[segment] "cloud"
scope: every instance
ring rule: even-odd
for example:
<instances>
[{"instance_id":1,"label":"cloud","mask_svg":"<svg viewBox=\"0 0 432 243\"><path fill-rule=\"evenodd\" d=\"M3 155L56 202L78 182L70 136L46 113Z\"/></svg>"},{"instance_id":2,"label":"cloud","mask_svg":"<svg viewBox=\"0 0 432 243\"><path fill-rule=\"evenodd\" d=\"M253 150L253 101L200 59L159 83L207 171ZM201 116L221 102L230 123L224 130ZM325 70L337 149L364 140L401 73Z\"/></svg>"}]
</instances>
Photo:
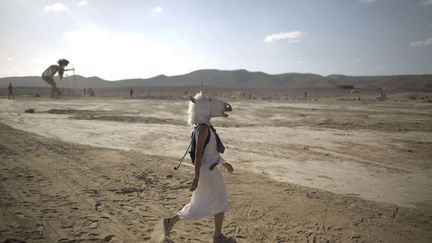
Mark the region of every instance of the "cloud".
<instances>
[{"instance_id":1,"label":"cloud","mask_svg":"<svg viewBox=\"0 0 432 243\"><path fill-rule=\"evenodd\" d=\"M425 40L421 40L410 43L409 47L410 46L411 47L424 46L428 46L432 45L432 38L429 38Z\"/></svg>"},{"instance_id":2,"label":"cloud","mask_svg":"<svg viewBox=\"0 0 432 243\"><path fill-rule=\"evenodd\" d=\"M294 31L290 32L281 32L273 34L268 35L264 38L264 42L270 43L281 42L294 43L298 42L300 38L305 36L308 34L298 31Z\"/></svg>"},{"instance_id":3,"label":"cloud","mask_svg":"<svg viewBox=\"0 0 432 243\"><path fill-rule=\"evenodd\" d=\"M359 0L360 2L366 4L370 4L376 2L376 0Z\"/></svg>"},{"instance_id":4,"label":"cloud","mask_svg":"<svg viewBox=\"0 0 432 243\"><path fill-rule=\"evenodd\" d=\"M163 10L164 9L160 6L156 7L152 9L152 13L156 15L156 14L160 14Z\"/></svg>"},{"instance_id":5,"label":"cloud","mask_svg":"<svg viewBox=\"0 0 432 243\"><path fill-rule=\"evenodd\" d=\"M58 3L60 2L56 3L55 3L51 5L46 5L45 8L46 11L61 12L67 11L69 9L62 3Z\"/></svg>"},{"instance_id":6,"label":"cloud","mask_svg":"<svg viewBox=\"0 0 432 243\"><path fill-rule=\"evenodd\" d=\"M84 6L88 5L88 2L86 1L81 1L77 3L77 6L81 7Z\"/></svg>"},{"instance_id":7,"label":"cloud","mask_svg":"<svg viewBox=\"0 0 432 243\"><path fill-rule=\"evenodd\" d=\"M304 61L300 60L295 62L297 63L296 64L300 65L306 63Z\"/></svg>"},{"instance_id":8,"label":"cloud","mask_svg":"<svg viewBox=\"0 0 432 243\"><path fill-rule=\"evenodd\" d=\"M418 3L422 6L432 6L432 0L423 0Z\"/></svg>"}]
</instances>

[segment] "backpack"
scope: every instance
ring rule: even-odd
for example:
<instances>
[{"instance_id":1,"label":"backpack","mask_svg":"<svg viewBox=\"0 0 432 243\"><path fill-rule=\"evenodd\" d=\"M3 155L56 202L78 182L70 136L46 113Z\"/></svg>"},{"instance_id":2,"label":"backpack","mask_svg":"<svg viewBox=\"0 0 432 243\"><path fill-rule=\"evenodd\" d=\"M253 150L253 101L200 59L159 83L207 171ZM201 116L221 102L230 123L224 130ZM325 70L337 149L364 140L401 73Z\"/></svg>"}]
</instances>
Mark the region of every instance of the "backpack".
<instances>
[{"instance_id":1,"label":"backpack","mask_svg":"<svg viewBox=\"0 0 432 243\"><path fill-rule=\"evenodd\" d=\"M193 165L195 165L195 161L196 143L195 134L195 130L194 130L191 135L191 147L189 152L191 160ZM208 135L205 141L202 153L203 153L210 140L211 135L209 127L207 124L199 124L198 127L197 131L198 131L200 126L205 126L208 130Z\"/></svg>"}]
</instances>

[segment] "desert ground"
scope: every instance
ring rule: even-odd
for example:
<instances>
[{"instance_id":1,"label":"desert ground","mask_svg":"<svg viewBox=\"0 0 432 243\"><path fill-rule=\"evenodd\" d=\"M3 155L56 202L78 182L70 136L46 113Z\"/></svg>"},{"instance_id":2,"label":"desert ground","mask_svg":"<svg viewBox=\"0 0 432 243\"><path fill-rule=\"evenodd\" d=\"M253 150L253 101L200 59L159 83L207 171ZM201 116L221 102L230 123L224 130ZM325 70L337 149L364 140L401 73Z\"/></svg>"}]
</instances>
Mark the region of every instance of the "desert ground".
<instances>
[{"instance_id":1,"label":"desert ground","mask_svg":"<svg viewBox=\"0 0 432 243\"><path fill-rule=\"evenodd\" d=\"M306 99L246 99L226 96L222 98L233 106L233 111L228 119L218 118L213 123L227 148L224 156L236 169L233 174L225 174L229 197L230 210L225 217L224 232L242 242L432 242L432 111L431 94L423 93L414 99L411 93L391 94L386 101L378 101L371 97L310 97ZM173 214L189 201L191 193L187 190L194 171L188 158L177 172L173 168L188 146L191 128L186 125L187 97L171 99L136 99L101 97L63 98L55 100L42 97L20 96L8 101L4 96L0 101L0 241L19 240L30 242L162 242L161 218ZM210 218L201 220L180 222L174 230L170 239L175 242L211 242L213 224ZM31 107L35 113L25 113Z\"/></svg>"}]
</instances>

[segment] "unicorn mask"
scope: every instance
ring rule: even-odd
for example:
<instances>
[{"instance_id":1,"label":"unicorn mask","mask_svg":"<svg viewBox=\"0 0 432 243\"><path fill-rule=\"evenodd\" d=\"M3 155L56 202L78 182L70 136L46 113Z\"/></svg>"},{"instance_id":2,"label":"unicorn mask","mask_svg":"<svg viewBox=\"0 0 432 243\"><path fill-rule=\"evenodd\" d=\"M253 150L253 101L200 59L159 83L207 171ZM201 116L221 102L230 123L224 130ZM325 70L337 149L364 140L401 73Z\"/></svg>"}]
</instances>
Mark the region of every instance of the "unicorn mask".
<instances>
[{"instance_id":1,"label":"unicorn mask","mask_svg":"<svg viewBox=\"0 0 432 243\"><path fill-rule=\"evenodd\" d=\"M188 121L189 125L198 124L205 124L210 125L210 119L213 117L223 117L225 118L229 116L225 112L233 111L231 105L223 101L216 99L208 97L203 96L202 92L199 93L195 95L195 97L190 96L191 101L189 105L189 117Z\"/></svg>"}]
</instances>

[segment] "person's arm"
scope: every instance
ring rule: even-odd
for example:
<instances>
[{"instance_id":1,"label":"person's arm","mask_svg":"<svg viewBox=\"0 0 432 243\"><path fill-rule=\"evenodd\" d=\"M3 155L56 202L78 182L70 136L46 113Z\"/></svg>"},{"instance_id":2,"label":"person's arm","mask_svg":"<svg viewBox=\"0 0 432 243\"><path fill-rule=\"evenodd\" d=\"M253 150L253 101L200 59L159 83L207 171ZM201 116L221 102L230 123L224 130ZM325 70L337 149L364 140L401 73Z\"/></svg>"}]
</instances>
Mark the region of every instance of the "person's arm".
<instances>
[{"instance_id":1,"label":"person's arm","mask_svg":"<svg viewBox=\"0 0 432 243\"><path fill-rule=\"evenodd\" d=\"M192 183L190 187L190 191L195 191L198 185L200 173L201 162L203 155L204 150L205 142L208 136L209 131L208 127L204 126L202 126L198 128L198 137L196 142L195 159L195 175Z\"/></svg>"},{"instance_id":2,"label":"person's arm","mask_svg":"<svg viewBox=\"0 0 432 243\"><path fill-rule=\"evenodd\" d=\"M233 166L229 163L227 162L226 162L222 164L226 170L230 173L232 173L234 170Z\"/></svg>"}]
</instances>

